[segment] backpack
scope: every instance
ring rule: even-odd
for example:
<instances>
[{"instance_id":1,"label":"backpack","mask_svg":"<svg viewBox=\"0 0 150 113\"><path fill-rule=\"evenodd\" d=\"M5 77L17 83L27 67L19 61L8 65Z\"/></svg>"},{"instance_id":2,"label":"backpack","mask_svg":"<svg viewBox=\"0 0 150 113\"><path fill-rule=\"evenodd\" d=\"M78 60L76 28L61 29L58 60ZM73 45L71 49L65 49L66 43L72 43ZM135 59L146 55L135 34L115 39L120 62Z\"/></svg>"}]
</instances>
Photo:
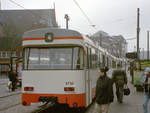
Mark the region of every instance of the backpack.
<instances>
[{"instance_id":1,"label":"backpack","mask_svg":"<svg viewBox=\"0 0 150 113\"><path fill-rule=\"evenodd\" d=\"M124 84L124 80L123 76L116 76L116 84L119 86L123 86Z\"/></svg>"}]
</instances>

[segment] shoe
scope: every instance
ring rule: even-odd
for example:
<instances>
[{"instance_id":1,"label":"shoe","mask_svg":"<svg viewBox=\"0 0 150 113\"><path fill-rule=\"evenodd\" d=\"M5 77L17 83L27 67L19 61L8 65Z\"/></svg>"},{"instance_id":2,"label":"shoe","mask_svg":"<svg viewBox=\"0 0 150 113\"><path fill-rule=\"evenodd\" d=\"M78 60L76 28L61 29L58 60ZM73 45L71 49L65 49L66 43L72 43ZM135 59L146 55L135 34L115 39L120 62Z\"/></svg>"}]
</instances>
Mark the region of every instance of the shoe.
<instances>
[{"instance_id":1,"label":"shoe","mask_svg":"<svg viewBox=\"0 0 150 113\"><path fill-rule=\"evenodd\" d=\"M123 101L122 100L118 100L119 103L123 103Z\"/></svg>"}]
</instances>

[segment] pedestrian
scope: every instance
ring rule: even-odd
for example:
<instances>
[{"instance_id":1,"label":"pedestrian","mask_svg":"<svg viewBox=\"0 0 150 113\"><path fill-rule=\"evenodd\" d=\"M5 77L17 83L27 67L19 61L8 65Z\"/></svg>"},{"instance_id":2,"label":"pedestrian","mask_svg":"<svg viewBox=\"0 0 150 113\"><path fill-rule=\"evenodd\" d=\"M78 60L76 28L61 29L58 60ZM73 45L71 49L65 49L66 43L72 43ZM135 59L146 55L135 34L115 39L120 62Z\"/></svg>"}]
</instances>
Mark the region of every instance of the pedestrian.
<instances>
[{"instance_id":1,"label":"pedestrian","mask_svg":"<svg viewBox=\"0 0 150 113\"><path fill-rule=\"evenodd\" d=\"M97 109L98 113L108 113L109 107L111 102L113 102L114 95L113 94L113 81L109 78L108 77L106 73L109 69L106 67L102 67L104 68L100 68L99 71L99 77L97 81L96 88L95 102L96 102L95 106L96 106L95 108Z\"/></svg>"},{"instance_id":2,"label":"pedestrian","mask_svg":"<svg viewBox=\"0 0 150 113\"><path fill-rule=\"evenodd\" d=\"M8 77L9 77L9 81L13 82L12 83L12 91L15 91L17 80L17 75L15 71L10 71Z\"/></svg>"},{"instance_id":3,"label":"pedestrian","mask_svg":"<svg viewBox=\"0 0 150 113\"><path fill-rule=\"evenodd\" d=\"M116 94L118 102L121 103L123 102L124 88L125 83L127 86L127 79L126 72L125 71L121 69L116 69L118 70L114 70L112 74L112 78L115 84L116 88Z\"/></svg>"},{"instance_id":4,"label":"pedestrian","mask_svg":"<svg viewBox=\"0 0 150 113\"><path fill-rule=\"evenodd\" d=\"M142 83L144 90L144 100L143 107L144 113L148 113L148 112L147 108L150 96L150 67L147 67L144 71L144 73L142 75Z\"/></svg>"}]
</instances>

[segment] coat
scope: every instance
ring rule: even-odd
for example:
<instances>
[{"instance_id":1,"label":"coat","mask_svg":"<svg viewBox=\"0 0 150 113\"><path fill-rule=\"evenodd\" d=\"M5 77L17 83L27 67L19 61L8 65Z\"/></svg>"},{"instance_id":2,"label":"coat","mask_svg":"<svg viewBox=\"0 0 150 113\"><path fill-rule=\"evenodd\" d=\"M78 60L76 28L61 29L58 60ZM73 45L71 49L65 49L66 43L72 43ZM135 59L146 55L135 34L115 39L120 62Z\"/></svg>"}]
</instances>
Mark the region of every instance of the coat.
<instances>
[{"instance_id":1,"label":"coat","mask_svg":"<svg viewBox=\"0 0 150 113\"><path fill-rule=\"evenodd\" d=\"M95 101L99 104L108 104L112 102L113 102L114 97L113 92L113 81L105 75L103 77L99 77L98 81L97 79L96 92Z\"/></svg>"},{"instance_id":2,"label":"coat","mask_svg":"<svg viewBox=\"0 0 150 113\"><path fill-rule=\"evenodd\" d=\"M123 70L114 70L112 74L113 81L116 83L120 82L120 80L124 83L122 84L127 84L127 79L126 72Z\"/></svg>"}]
</instances>

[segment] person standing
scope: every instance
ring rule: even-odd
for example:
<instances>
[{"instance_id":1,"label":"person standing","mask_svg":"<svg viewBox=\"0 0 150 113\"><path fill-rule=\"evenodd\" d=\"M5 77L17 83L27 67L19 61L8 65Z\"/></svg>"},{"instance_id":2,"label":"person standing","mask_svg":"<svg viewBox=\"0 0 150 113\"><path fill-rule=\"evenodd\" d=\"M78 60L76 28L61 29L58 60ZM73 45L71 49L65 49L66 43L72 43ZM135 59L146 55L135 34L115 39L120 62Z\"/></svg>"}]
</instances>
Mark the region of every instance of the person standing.
<instances>
[{"instance_id":1,"label":"person standing","mask_svg":"<svg viewBox=\"0 0 150 113\"><path fill-rule=\"evenodd\" d=\"M118 69L119 70L114 70L112 74L112 78L115 84L116 88L116 94L118 102L121 103L123 102L124 89L124 85L127 84L127 79L126 72L124 70Z\"/></svg>"},{"instance_id":2,"label":"person standing","mask_svg":"<svg viewBox=\"0 0 150 113\"><path fill-rule=\"evenodd\" d=\"M111 102L113 102L114 95L113 94L113 81L109 78L108 78L106 73L108 70L108 68L106 67L102 68L100 68L99 71L99 77L97 81L96 88L96 93L95 98L96 106L98 113L108 113L109 107Z\"/></svg>"},{"instance_id":3,"label":"person standing","mask_svg":"<svg viewBox=\"0 0 150 113\"><path fill-rule=\"evenodd\" d=\"M147 108L150 96L150 69L148 66L148 69L147 67L142 75L142 83L144 90L144 100L143 107L144 113L148 113L148 112Z\"/></svg>"},{"instance_id":4,"label":"person standing","mask_svg":"<svg viewBox=\"0 0 150 113\"><path fill-rule=\"evenodd\" d=\"M10 81L12 82L12 91L15 91L17 79L17 75L15 71L10 71L8 76Z\"/></svg>"}]
</instances>

